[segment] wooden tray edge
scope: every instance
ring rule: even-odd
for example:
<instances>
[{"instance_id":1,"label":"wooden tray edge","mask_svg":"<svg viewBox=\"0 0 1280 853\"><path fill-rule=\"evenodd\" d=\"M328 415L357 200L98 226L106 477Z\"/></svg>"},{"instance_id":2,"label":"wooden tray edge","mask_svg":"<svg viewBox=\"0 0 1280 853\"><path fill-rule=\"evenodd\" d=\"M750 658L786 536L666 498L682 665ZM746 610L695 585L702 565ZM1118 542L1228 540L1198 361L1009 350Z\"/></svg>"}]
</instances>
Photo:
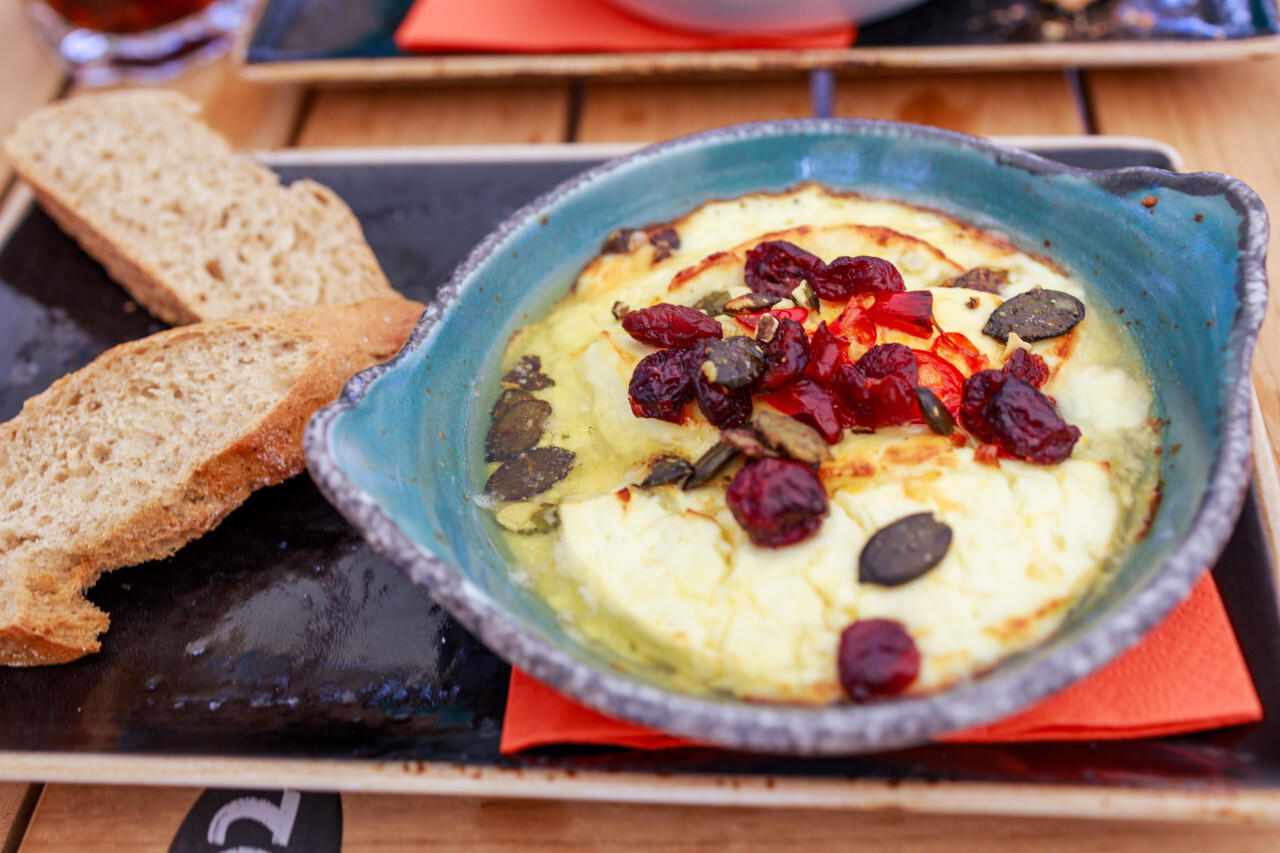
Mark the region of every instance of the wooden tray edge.
<instances>
[{"instance_id":1,"label":"wooden tray edge","mask_svg":"<svg viewBox=\"0 0 1280 853\"><path fill-rule=\"evenodd\" d=\"M923 813L1170 821L1280 824L1280 790L1202 788L1189 790L1068 785L874 780L818 780L775 777L667 776L627 773L499 768L414 762L374 762L185 757L125 757L100 754L69 756L39 753L0 753L0 780L37 780L43 782L277 789L436 795L534 800L877 811L890 810Z\"/></svg>"},{"instance_id":2,"label":"wooden tray edge","mask_svg":"<svg viewBox=\"0 0 1280 853\"><path fill-rule=\"evenodd\" d=\"M728 776L675 777L670 775L435 764L427 761L395 762L49 753L0 751L0 781L286 789L684 805L808 808L866 811L896 810L917 813L1280 824L1280 789L1222 788L1173 789L954 781L839 780ZM414 148L289 150L256 153L265 163L283 165L317 162L441 162L508 158L518 151L532 159L565 159L613 156L636 148L634 144L584 145L558 144L541 146L447 146ZM1255 482L1272 550L1280 539L1280 478L1255 392L1252 411ZM1147 147L1162 150L1177 165L1182 159L1168 144L1134 137L1006 137L1000 141L1021 146ZM34 199L26 184L16 183L0 208L0 240L16 226Z\"/></svg>"},{"instance_id":3,"label":"wooden tray edge","mask_svg":"<svg viewBox=\"0 0 1280 853\"><path fill-rule=\"evenodd\" d=\"M264 149L247 153L269 166L330 165L512 162L537 162L606 159L625 155L652 143L643 142L569 143L358 147ZM998 143L1037 152L1063 148L1153 150L1166 156L1176 172L1185 166L1181 153L1170 144L1148 137L1115 135L1069 135L1033 135L993 136L988 138ZM0 239L7 232L0 226Z\"/></svg>"},{"instance_id":4,"label":"wooden tray edge","mask_svg":"<svg viewBox=\"0 0 1280 853\"><path fill-rule=\"evenodd\" d=\"M246 37L233 52L241 76L259 83L361 83L411 81L446 81L597 76L620 77L672 74L707 75L781 73L827 69L842 71L886 69L901 70L940 70L1044 69L1082 67L1130 67L1234 61L1280 54L1280 34L1219 41L1053 43L922 47L874 47L803 50L753 50L611 54L470 54L261 62L248 61Z\"/></svg>"},{"instance_id":5,"label":"wooden tray edge","mask_svg":"<svg viewBox=\"0 0 1280 853\"><path fill-rule=\"evenodd\" d=\"M1280 477L1273 445L1260 406L1255 385L1251 403L1251 434L1254 462L1254 487L1262 520L1263 530L1271 553L1276 587L1280 591L1280 561L1276 547L1280 541ZM1279 599L1276 607L1280 607Z\"/></svg>"}]
</instances>

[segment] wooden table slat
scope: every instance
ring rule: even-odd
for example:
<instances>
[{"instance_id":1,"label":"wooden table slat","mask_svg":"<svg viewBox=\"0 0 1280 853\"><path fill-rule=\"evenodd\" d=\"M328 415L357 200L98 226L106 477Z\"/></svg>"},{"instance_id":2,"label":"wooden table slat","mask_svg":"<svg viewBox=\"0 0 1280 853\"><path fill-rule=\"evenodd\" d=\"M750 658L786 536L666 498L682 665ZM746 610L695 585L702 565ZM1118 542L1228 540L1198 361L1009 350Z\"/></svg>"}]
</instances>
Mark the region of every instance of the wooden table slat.
<instances>
[{"instance_id":1,"label":"wooden table slat","mask_svg":"<svg viewBox=\"0 0 1280 853\"><path fill-rule=\"evenodd\" d=\"M65 86L65 75L37 43L29 30L21 2L5 0L0 5L0 82L0 137L7 135L20 117L56 98ZM0 195L9 183L11 170L4 156L0 152Z\"/></svg>"},{"instance_id":2,"label":"wooden table slat","mask_svg":"<svg viewBox=\"0 0 1280 853\"><path fill-rule=\"evenodd\" d=\"M275 86L249 82L241 78L231 57L223 57L155 87L181 92L202 105L204 121L227 137L235 148L277 148L287 146L292 140L304 101L305 89L295 86ZM102 92L130 88L126 85L101 88L76 85L69 92L68 97L79 97Z\"/></svg>"},{"instance_id":3,"label":"wooden table slat","mask_svg":"<svg viewBox=\"0 0 1280 853\"><path fill-rule=\"evenodd\" d=\"M835 85L835 115L842 117L875 118L930 124L964 132L986 135L1082 133L1085 129L1064 76L1056 72L1024 72L1014 76L979 73L838 76ZM655 141L733 123L812 115L807 76L782 79L672 82L590 82L585 89L577 142ZM999 87L1002 96L998 102L989 97L993 87Z\"/></svg>"},{"instance_id":4,"label":"wooden table slat","mask_svg":"<svg viewBox=\"0 0 1280 853\"><path fill-rule=\"evenodd\" d=\"M1063 135L1084 133L1085 127L1065 78L1058 72L1028 71L1016 74L962 73L928 75L840 77L837 82L835 114L839 116L884 119L932 125L975 135ZM992 91L999 91L999 99L992 97Z\"/></svg>"},{"instance_id":5,"label":"wooden table slat","mask_svg":"<svg viewBox=\"0 0 1280 853\"><path fill-rule=\"evenodd\" d=\"M811 116L808 75L799 75L780 79L709 81L687 81L677 84L667 81L617 82L588 82L585 86L576 142L652 142L728 124L769 119Z\"/></svg>"},{"instance_id":6,"label":"wooden table slat","mask_svg":"<svg viewBox=\"0 0 1280 853\"><path fill-rule=\"evenodd\" d=\"M469 144L509 144L566 142L572 94L569 82L544 84L380 89L345 89L317 92L301 127L296 145L303 147Z\"/></svg>"},{"instance_id":7,"label":"wooden table slat","mask_svg":"<svg viewBox=\"0 0 1280 853\"><path fill-rule=\"evenodd\" d=\"M682 807L630 804L348 794L343 796L343 853L401 853L429 849L437 853L493 853L515 851L633 850L638 851L811 851L841 849L891 850L907 853L1009 853L1034 849L1039 853L1093 853L1101 850L1131 853L1165 853L1170 850L1211 850L1215 853L1263 853L1280 850L1280 837L1271 826L1150 823L1138 821L1048 819L807 810ZM20 853L59 853L86 850L109 853L163 853L199 793L197 789L47 785Z\"/></svg>"},{"instance_id":8,"label":"wooden table slat","mask_svg":"<svg viewBox=\"0 0 1280 853\"><path fill-rule=\"evenodd\" d=\"M15 853L18 849L27 828L35 798L39 791L39 786L25 783L0 783L0 853Z\"/></svg>"}]
</instances>

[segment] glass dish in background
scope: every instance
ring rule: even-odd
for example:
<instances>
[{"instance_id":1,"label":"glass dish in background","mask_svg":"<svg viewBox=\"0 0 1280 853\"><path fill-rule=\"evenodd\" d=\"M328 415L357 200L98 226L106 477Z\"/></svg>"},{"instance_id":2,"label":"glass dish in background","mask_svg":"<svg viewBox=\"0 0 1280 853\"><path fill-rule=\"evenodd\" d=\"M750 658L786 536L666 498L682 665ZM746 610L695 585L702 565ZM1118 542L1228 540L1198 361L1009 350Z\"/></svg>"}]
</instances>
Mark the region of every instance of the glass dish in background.
<instances>
[{"instance_id":1,"label":"glass dish in background","mask_svg":"<svg viewBox=\"0 0 1280 853\"><path fill-rule=\"evenodd\" d=\"M254 0L25 0L26 12L38 39L81 85L107 85L124 81L154 81L172 77L191 67L220 56L230 48L233 35L247 17Z\"/></svg>"},{"instance_id":2,"label":"glass dish in background","mask_svg":"<svg viewBox=\"0 0 1280 853\"><path fill-rule=\"evenodd\" d=\"M920 4L924 0L790 0L784 3L773 0L607 0L610 4L636 16L664 26L702 32L731 33L749 32L796 33L818 30L849 24L867 23L883 19Z\"/></svg>"},{"instance_id":3,"label":"glass dish in background","mask_svg":"<svg viewBox=\"0 0 1280 853\"><path fill-rule=\"evenodd\" d=\"M694 31L727 33L746 32L797 33L853 23L863 25L886 21L872 33L859 32L858 44L863 47L896 44L958 44L1103 41L1122 39L1220 40L1277 31L1275 0L1022 0L791 0L606 0L619 9L661 25Z\"/></svg>"}]
</instances>

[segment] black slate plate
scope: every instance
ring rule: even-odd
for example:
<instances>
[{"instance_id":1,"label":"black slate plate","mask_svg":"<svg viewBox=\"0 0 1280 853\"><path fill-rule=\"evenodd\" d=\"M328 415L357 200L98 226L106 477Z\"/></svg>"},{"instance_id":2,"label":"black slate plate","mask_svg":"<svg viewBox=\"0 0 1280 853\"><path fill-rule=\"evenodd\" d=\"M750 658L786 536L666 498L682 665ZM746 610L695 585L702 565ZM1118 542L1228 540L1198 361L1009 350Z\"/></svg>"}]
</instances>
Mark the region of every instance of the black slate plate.
<instances>
[{"instance_id":1,"label":"black slate plate","mask_svg":"<svg viewBox=\"0 0 1280 853\"><path fill-rule=\"evenodd\" d=\"M1268 716L1258 725L1146 741L931 747L846 759L783 759L702 748L653 752L557 746L506 759L497 752L510 669L470 637L421 591L370 550L304 477L256 494L217 529L170 559L117 571L101 580L90 597L113 616L101 653L61 667L0 670L0 754L39 753L72 758L95 753L138 758L169 756L386 760L503 768L536 768L754 777L1086 783L1200 790L1207 785L1264 788L1280 785L1280 623L1271 561L1257 502L1251 494L1236 532L1214 572ZM287 180L309 175L330 185L352 205L393 285L412 298L427 301L472 245L518 206L591 162L541 159L474 162L333 163L277 167ZM0 250L0 420L14 416L25 399L110 346L160 329L37 209L22 216ZM1171 164L1161 151L1094 147L1049 150L1059 160L1087 167Z\"/></svg>"},{"instance_id":2,"label":"black slate plate","mask_svg":"<svg viewBox=\"0 0 1280 853\"><path fill-rule=\"evenodd\" d=\"M1097 0L1080 13L1070 14L1047 0L931 0L891 18L860 28L856 43L858 48L926 48L952 46L1105 42L1209 42L1265 36L1279 33L1275 0ZM392 37L414 0L269 0L247 45L245 57L249 65L271 63L341 59L383 59L414 56L446 56L450 54L406 54L397 48Z\"/></svg>"}]
</instances>

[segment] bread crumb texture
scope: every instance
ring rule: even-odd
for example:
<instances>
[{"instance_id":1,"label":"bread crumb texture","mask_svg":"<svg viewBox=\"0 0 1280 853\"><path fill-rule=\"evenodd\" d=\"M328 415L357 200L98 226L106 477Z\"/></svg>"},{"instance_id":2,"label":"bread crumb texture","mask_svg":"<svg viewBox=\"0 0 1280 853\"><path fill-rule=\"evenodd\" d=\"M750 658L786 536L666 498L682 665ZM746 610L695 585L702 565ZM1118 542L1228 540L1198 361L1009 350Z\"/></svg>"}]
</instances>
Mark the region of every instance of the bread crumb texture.
<instances>
[{"instance_id":1,"label":"bread crumb texture","mask_svg":"<svg viewBox=\"0 0 1280 853\"><path fill-rule=\"evenodd\" d=\"M302 470L301 436L306 421L315 410L335 398L345 380L356 371L388 358L401 346L423 306L394 297L353 305L189 325L116 347L27 402L18 416L0 426L0 664L25 665L70 660L98 649L97 635L107 628L108 616L84 600L83 593L104 571L170 555L183 544L209 530L257 488L276 483Z\"/></svg>"},{"instance_id":2,"label":"bread crumb texture","mask_svg":"<svg viewBox=\"0 0 1280 853\"><path fill-rule=\"evenodd\" d=\"M16 170L32 184L44 209L150 311L173 325L326 304L345 304L393 294L352 212L330 188L302 179L285 188L271 170L233 152L226 140L199 121L199 106L180 94L160 91L131 91L77 97L40 110L21 121L4 146Z\"/></svg>"}]
</instances>

